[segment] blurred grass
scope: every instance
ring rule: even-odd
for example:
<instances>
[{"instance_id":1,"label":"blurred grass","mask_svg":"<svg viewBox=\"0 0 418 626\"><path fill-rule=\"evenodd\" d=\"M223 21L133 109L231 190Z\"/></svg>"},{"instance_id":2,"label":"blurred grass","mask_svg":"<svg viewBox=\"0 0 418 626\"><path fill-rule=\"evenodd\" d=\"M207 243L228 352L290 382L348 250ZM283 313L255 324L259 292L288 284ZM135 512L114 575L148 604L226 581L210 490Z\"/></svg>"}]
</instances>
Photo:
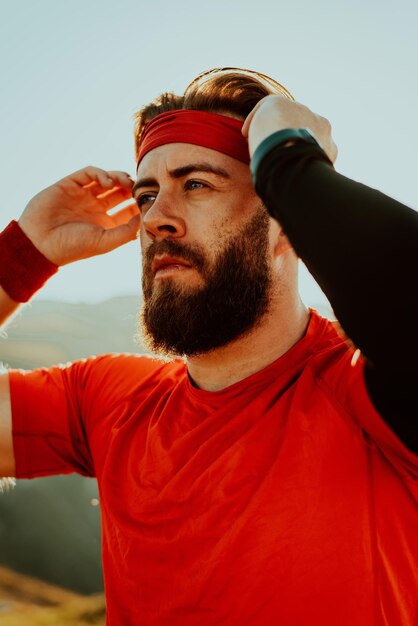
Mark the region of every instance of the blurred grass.
<instances>
[{"instance_id":1,"label":"blurred grass","mask_svg":"<svg viewBox=\"0 0 418 626\"><path fill-rule=\"evenodd\" d=\"M26 576L12 570L0 566L0 626L79 626L88 625L105 626L105 600L103 593L87 596L83 596L32 577Z\"/></svg>"},{"instance_id":2,"label":"blurred grass","mask_svg":"<svg viewBox=\"0 0 418 626\"><path fill-rule=\"evenodd\" d=\"M105 626L105 605L104 596L96 596L77 599L67 604L56 607L17 607L13 613L0 615L0 626L78 626L91 624L98 626Z\"/></svg>"}]
</instances>

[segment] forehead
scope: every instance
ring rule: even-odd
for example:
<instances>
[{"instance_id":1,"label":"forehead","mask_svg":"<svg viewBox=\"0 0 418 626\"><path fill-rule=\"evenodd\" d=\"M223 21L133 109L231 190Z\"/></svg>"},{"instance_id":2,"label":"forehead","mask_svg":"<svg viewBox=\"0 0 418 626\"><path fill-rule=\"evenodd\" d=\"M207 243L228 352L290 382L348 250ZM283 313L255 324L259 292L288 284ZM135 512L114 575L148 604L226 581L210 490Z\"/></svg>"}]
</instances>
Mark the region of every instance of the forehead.
<instances>
[{"instance_id":1,"label":"forehead","mask_svg":"<svg viewBox=\"0 0 418 626\"><path fill-rule=\"evenodd\" d=\"M137 178L162 176L168 172L178 168L187 166L194 163L206 163L222 169L226 170L231 177L237 176L241 176L246 174L250 175L249 167L245 164L229 156L215 150L192 144L184 143L172 143L160 146L152 150L145 155L138 166L137 174Z\"/></svg>"}]
</instances>

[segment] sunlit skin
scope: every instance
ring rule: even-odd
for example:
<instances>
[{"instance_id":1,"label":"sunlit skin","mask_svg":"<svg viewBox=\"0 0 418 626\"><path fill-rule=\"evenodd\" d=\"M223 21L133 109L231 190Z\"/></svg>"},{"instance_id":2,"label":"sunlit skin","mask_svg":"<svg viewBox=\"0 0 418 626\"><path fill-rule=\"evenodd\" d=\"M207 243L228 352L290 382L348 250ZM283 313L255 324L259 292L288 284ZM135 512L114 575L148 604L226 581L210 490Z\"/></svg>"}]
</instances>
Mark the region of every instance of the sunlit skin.
<instances>
[{"instance_id":1,"label":"sunlit skin","mask_svg":"<svg viewBox=\"0 0 418 626\"><path fill-rule=\"evenodd\" d=\"M201 246L209 263L213 262L217 253L226 241L239 230L243 223L251 219L260 207L260 200L254 190L248 165L214 150L188 144L176 143L158 147L145 155L138 168L134 194L142 214L140 236L143 254L153 242L170 238L184 244ZM197 386L210 390L224 388L263 368L289 349L304 333L309 315L301 302L297 290L297 259L278 223L270 219L268 256L273 272L273 282L270 311L252 332L210 353L188 359L189 372ZM204 283L199 271L183 260L163 257L155 259L154 290L165 280L178 281L187 291L202 287ZM211 168L218 172L203 171Z\"/></svg>"},{"instance_id":2,"label":"sunlit skin","mask_svg":"<svg viewBox=\"0 0 418 626\"><path fill-rule=\"evenodd\" d=\"M221 242L231 236L242 223L253 215L254 207L261 202L254 193L248 167L237 160L212 150L189 144L176 143L158 147L144 157L139 166L134 191L142 216L140 236L143 252L155 239L160 240L168 237L185 244L195 244L203 246L210 261L214 259L214 255ZM186 281L189 287L202 285L202 277L193 268L172 264L163 271L160 268L155 277L156 281L167 278ZM181 175L180 168L196 168L186 175ZM155 184L137 185L148 179L153 179ZM221 173L203 171L203 167L213 168Z\"/></svg>"}]
</instances>

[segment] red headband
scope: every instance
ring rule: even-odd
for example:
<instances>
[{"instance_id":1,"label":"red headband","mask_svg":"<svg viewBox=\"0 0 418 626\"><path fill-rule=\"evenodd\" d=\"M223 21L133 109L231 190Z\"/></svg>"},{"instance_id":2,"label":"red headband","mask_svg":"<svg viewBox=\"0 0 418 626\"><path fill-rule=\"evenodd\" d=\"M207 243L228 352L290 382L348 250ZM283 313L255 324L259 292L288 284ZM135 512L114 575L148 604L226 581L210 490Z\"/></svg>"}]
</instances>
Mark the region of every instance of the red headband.
<instances>
[{"instance_id":1,"label":"red headband","mask_svg":"<svg viewBox=\"0 0 418 626\"><path fill-rule=\"evenodd\" d=\"M247 164L251 163L250 159L247 141L241 133L243 122L227 116L195 110L176 110L159 114L147 124L142 139L138 154L137 165L148 152L159 146L171 143L187 143L206 147L226 154Z\"/></svg>"}]
</instances>

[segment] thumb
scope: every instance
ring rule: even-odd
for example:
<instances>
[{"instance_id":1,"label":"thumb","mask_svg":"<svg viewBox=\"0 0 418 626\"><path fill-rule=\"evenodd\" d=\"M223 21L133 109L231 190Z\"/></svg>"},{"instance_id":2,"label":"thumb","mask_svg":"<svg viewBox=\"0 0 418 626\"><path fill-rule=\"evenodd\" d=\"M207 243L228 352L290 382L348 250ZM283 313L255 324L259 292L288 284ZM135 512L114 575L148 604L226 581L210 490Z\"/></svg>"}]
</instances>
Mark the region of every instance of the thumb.
<instances>
[{"instance_id":1,"label":"thumb","mask_svg":"<svg viewBox=\"0 0 418 626\"><path fill-rule=\"evenodd\" d=\"M244 137L248 138L249 130L250 125L253 119L255 114L268 97L269 96L266 96L260 100L254 107L248 115L245 120L241 131Z\"/></svg>"},{"instance_id":2,"label":"thumb","mask_svg":"<svg viewBox=\"0 0 418 626\"><path fill-rule=\"evenodd\" d=\"M258 105L256 105L256 106L249 114L246 118L242 127L241 131L242 135L246 138L248 138L250 124L258 107Z\"/></svg>"},{"instance_id":3,"label":"thumb","mask_svg":"<svg viewBox=\"0 0 418 626\"><path fill-rule=\"evenodd\" d=\"M113 250L137 238L141 220L140 215L136 215L125 224L120 225L116 227L104 230L103 231L97 246L97 254L104 254Z\"/></svg>"}]
</instances>

